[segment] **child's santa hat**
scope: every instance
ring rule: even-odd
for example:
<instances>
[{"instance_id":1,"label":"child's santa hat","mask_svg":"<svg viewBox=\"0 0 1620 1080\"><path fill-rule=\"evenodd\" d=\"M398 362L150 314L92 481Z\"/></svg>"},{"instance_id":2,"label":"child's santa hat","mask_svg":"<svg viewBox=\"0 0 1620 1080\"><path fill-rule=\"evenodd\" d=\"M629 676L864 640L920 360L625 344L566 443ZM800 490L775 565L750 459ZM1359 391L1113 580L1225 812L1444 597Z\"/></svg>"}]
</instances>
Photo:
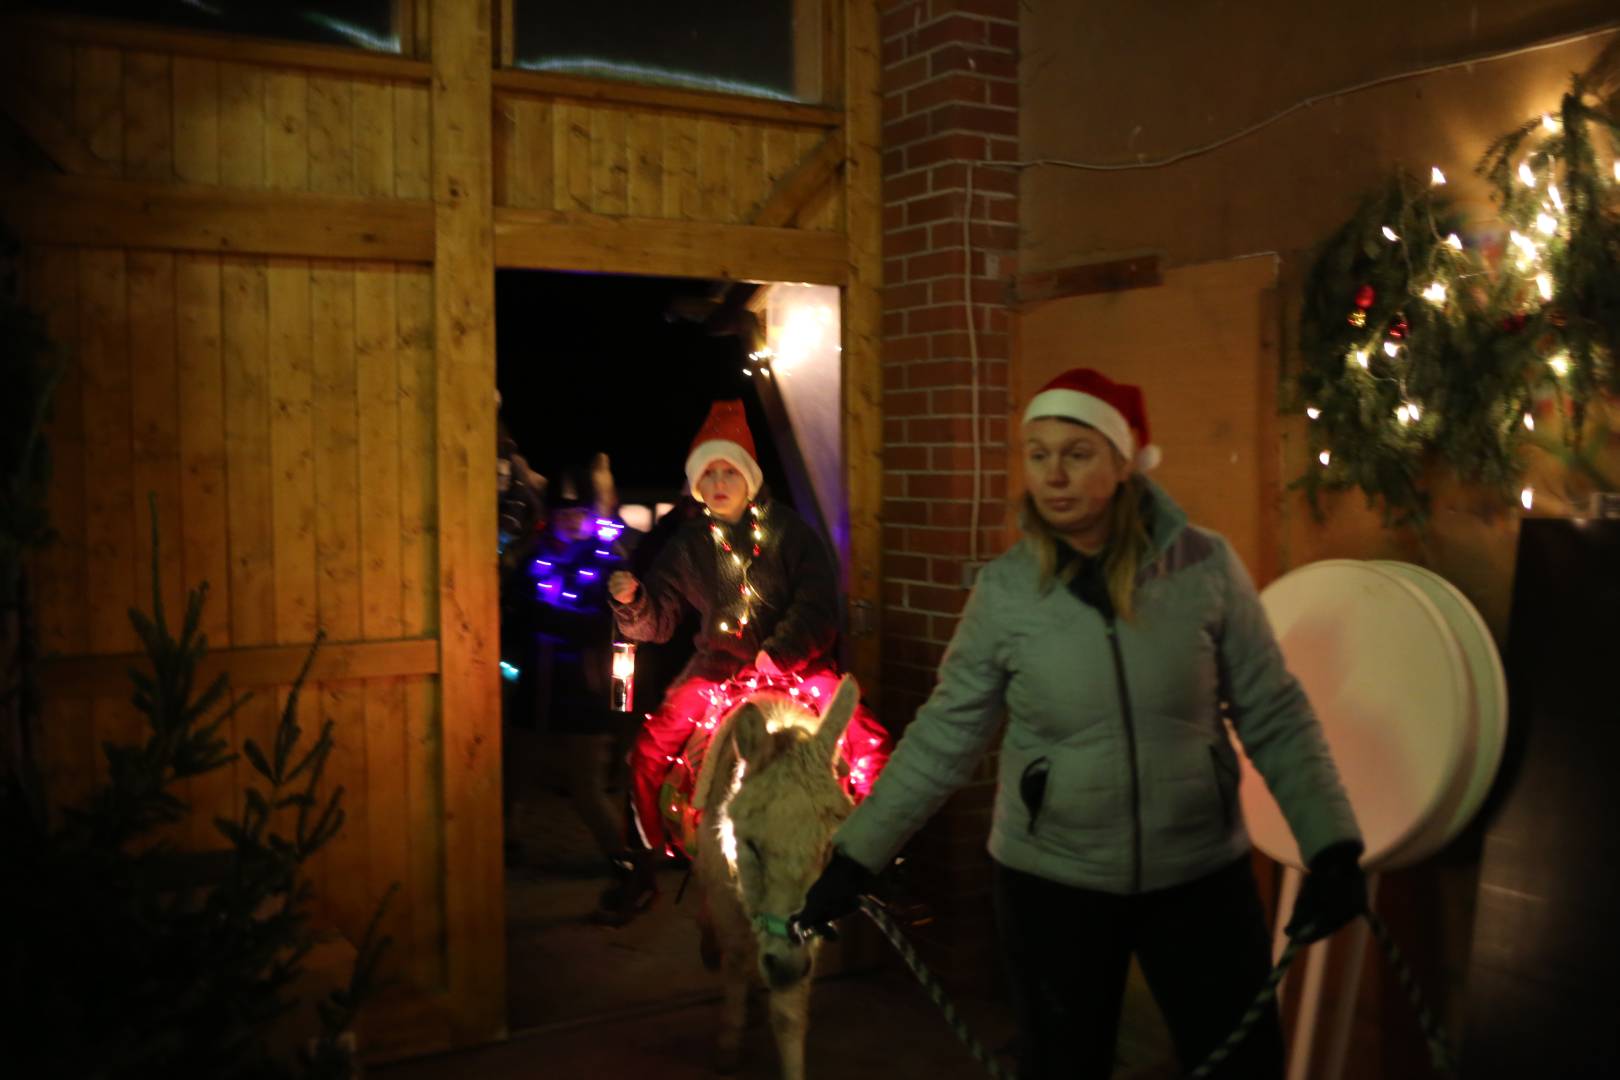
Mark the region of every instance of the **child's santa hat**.
<instances>
[{"instance_id":1,"label":"child's santa hat","mask_svg":"<svg viewBox=\"0 0 1620 1080\"><path fill-rule=\"evenodd\" d=\"M1035 394L1024 411L1023 422L1050 417L1076 421L1095 428L1113 444L1125 458L1143 472L1158 466L1162 456L1159 447L1152 445L1143 396L1138 386L1114 382L1093 369L1075 368L1058 375Z\"/></svg>"},{"instance_id":2,"label":"child's santa hat","mask_svg":"<svg viewBox=\"0 0 1620 1080\"><path fill-rule=\"evenodd\" d=\"M754 442L747 424L743 403L739 400L716 401L695 438L685 464L685 472L694 498L703 501L698 492L698 481L707 467L717 459L725 460L743 474L747 483L747 497L754 498L763 482L762 473L756 459Z\"/></svg>"}]
</instances>

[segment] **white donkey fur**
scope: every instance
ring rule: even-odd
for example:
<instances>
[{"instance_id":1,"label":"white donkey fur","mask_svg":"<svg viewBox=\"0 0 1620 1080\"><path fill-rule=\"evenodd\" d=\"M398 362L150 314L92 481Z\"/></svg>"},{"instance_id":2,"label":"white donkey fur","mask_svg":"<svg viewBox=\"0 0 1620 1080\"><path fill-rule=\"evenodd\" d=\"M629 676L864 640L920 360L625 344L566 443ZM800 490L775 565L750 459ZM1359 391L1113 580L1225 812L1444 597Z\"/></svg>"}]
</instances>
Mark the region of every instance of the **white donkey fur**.
<instances>
[{"instance_id":1,"label":"white donkey fur","mask_svg":"<svg viewBox=\"0 0 1620 1080\"><path fill-rule=\"evenodd\" d=\"M720 947L725 992L716 1059L722 1072L738 1067L748 988L756 970L768 989L770 1018L784 1080L803 1080L811 970L820 941L799 945L758 926L757 915L785 920L801 907L807 891L829 859L832 834L853 807L838 778L837 746L856 706L858 691L854 680L846 675L820 719L785 694L757 694L733 710L720 725L701 769L693 802L703 810L696 861L696 878L704 899L701 917L710 924Z\"/></svg>"}]
</instances>

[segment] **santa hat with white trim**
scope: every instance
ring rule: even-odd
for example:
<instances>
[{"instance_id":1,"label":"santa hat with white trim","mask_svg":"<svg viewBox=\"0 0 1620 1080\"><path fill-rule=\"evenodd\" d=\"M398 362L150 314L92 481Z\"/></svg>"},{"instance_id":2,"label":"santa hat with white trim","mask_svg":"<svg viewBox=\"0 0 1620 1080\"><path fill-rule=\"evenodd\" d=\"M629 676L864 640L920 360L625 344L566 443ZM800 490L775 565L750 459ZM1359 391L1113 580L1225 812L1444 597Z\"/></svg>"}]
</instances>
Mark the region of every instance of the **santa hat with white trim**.
<instances>
[{"instance_id":1,"label":"santa hat with white trim","mask_svg":"<svg viewBox=\"0 0 1620 1080\"><path fill-rule=\"evenodd\" d=\"M1157 466L1162 456L1159 448L1152 444L1142 391L1138 386L1114 382L1092 368L1074 368L1062 373L1045 385L1030 401L1023 414L1023 423L1042 418L1060 418L1079 422L1092 427L1108 438L1124 457L1145 472Z\"/></svg>"},{"instance_id":2,"label":"santa hat with white trim","mask_svg":"<svg viewBox=\"0 0 1620 1080\"><path fill-rule=\"evenodd\" d=\"M718 459L725 460L743 474L747 482L747 497L754 498L764 479L756 458L754 441L748 426L743 404L740 400L715 401L706 419L695 438L685 464L685 470L693 497L701 502L702 498L698 491L698 481L709 464Z\"/></svg>"}]
</instances>

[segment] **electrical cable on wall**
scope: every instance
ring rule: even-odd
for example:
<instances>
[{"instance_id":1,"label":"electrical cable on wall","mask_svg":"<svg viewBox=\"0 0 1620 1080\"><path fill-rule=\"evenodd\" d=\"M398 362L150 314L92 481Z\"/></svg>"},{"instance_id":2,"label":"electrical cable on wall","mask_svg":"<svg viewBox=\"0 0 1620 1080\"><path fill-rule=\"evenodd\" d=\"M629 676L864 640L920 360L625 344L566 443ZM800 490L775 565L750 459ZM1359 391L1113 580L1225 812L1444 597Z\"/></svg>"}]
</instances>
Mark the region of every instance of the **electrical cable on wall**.
<instances>
[{"instance_id":1,"label":"electrical cable on wall","mask_svg":"<svg viewBox=\"0 0 1620 1080\"><path fill-rule=\"evenodd\" d=\"M970 411L972 427L972 502L970 514L970 566L976 567L980 560L979 543L980 502L983 488L979 396L979 371L975 311L972 292L973 245L971 235L974 168L980 166L1020 171L1039 166L1106 172L1114 172L1161 168L1200 156L1240 141L1300 110L1331 99L1346 96L1389 83L1569 45L1620 30L1620 18L1592 27L1516 46L1376 77L1344 88L1307 97L1251 125L1217 140L1158 158L1126 162L1090 162L1045 158L1007 162L967 160L962 222L964 253L963 279L970 366Z\"/></svg>"}]
</instances>

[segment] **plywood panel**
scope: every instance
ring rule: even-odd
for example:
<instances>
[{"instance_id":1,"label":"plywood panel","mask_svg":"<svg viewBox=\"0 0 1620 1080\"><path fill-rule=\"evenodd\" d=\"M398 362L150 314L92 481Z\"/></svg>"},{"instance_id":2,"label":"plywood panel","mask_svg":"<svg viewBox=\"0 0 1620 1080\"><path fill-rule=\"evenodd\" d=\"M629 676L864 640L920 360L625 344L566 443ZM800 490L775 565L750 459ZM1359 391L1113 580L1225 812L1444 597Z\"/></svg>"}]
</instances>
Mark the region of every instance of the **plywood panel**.
<instances>
[{"instance_id":1,"label":"plywood panel","mask_svg":"<svg viewBox=\"0 0 1620 1080\"><path fill-rule=\"evenodd\" d=\"M663 118L664 140L663 217L675 219L697 220L702 217L699 177L699 129L697 119L668 113Z\"/></svg>"},{"instance_id":2,"label":"plywood panel","mask_svg":"<svg viewBox=\"0 0 1620 1080\"><path fill-rule=\"evenodd\" d=\"M712 120L699 120L697 126L698 175L698 214L701 220L728 222L734 220L731 207L734 187L734 158L730 125L722 121Z\"/></svg>"},{"instance_id":3,"label":"plywood panel","mask_svg":"<svg viewBox=\"0 0 1620 1080\"><path fill-rule=\"evenodd\" d=\"M660 216L663 211L663 135L661 122L657 114L631 113L628 117L626 130L628 175L627 186L627 213L636 216Z\"/></svg>"},{"instance_id":4,"label":"plywood panel","mask_svg":"<svg viewBox=\"0 0 1620 1080\"><path fill-rule=\"evenodd\" d=\"M174 134L174 163L176 177L183 182L211 184L219 182L219 65L217 61L175 56L172 67Z\"/></svg>"},{"instance_id":5,"label":"plywood panel","mask_svg":"<svg viewBox=\"0 0 1620 1080\"><path fill-rule=\"evenodd\" d=\"M395 165L395 195L400 198L427 199L431 193L431 171L429 141L429 97L426 87L395 83L393 90Z\"/></svg>"},{"instance_id":6,"label":"plywood panel","mask_svg":"<svg viewBox=\"0 0 1620 1080\"><path fill-rule=\"evenodd\" d=\"M558 102L553 108L554 124L554 150L556 169L555 205L557 209L589 210L593 191L590 152L590 108Z\"/></svg>"},{"instance_id":7,"label":"plywood panel","mask_svg":"<svg viewBox=\"0 0 1620 1080\"><path fill-rule=\"evenodd\" d=\"M734 179L729 221L741 221L741 215L760 201L769 190L766 178L764 131L755 125L733 125L731 131L734 159Z\"/></svg>"},{"instance_id":8,"label":"plywood panel","mask_svg":"<svg viewBox=\"0 0 1620 1080\"><path fill-rule=\"evenodd\" d=\"M331 194L349 194L355 191L353 84L346 78L312 76L309 81L308 109L310 170L310 191Z\"/></svg>"},{"instance_id":9,"label":"plywood panel","mask_svg":"<svg viewBox=\"0 0 1620 1080\"><path fill-rule=\"evenodd\" d=\"M1155 442L1163 448L1163 463L1152 476L1186 509L1193 521L1224 533L1254 574L1275 559L1261 547L1276 544L1276 536L1262 537L1259 527L1266 457L1274 451L1263 439L1261 417L1273 411L1275 387L1265 373L1274 369L1262 331L1277 267L1275 257L1264 256L1170 270L1162 287L1073 297L1038 304L1019 317L1020 353L1012 399L1026 401L1034 389L1074 363L1074 341L1085 341L1088 361L1114 378L1141 385L1149 402ZM1015 465L1009 478L1009 490L1021 487L1021 472Z\"/></svg>"},{"instance_id":10,"label":"plywood panel","mask_svg":"<svg viewBox=\"0 0 1620 1080\"><path fill-rule=\"evenodd\" d=\"M386 82L356 80L352 87L354 124L353 145L355 192L360 195L389 196L395 194L394 116L392 106L392 87Z\"/></svg>"},{"instance_id":11,"label":"plywood panel","mask_svg":"<svg viewBox=\"0 0 1620 1080\"><path fill-rule=\"evenodd\" d=\"M177 397L183 422L179 432L181 483L181 567L187 587L209 586L200 626L212 648L226 648L230 643L229 549L221 319L222 308L220 259L215 256L175 255ZM220 843L211 818L217 813L230 813L234 802L235 766L193 777L190 794L194 810L188 822L189 845L197 849ZM234 722L227 722L221 733L233 746L238 745Z\"/></svg>"},{"instance_id":12,"label":"plywood panel","mask_svg":"<svg viewBox=\"0 0 1620 1080\"><path fill-rule=\"evenodd\" d=\"M265 150L266 146L266 92L264 70L243 64L221 63L219 67L219 86L220 98L219 119L220 183L236 187L259 188L266 186Z\"/></svg>"},{"instance_id":13,"label":"plywood panel","mask_svg":"<svg viewBox=\"0 0 1620 1080\"><path fill-rule=\"evenodd\" d=\"M79 333L79 261L77 251L58 248L36 248L29 252L27 279L29 304L43 317L45 328L62 353L65 369L57 390L49 434L54 470L47 507L59 540L42 550L35 563L41 651L68 654L85 651L88 641L84 564L86 530L84 392L82 368L74 357ZM97 754L93 740L85 736L92 726L90 702L63 702L47 699L42 717L46 788L53 807L77 804L87 795L94 780Z\"/></svg>"},{"instance_id":14,"label":"plywood panel","mask_svg":"<svg viewBox=\"0 0 1620 1080\"><path fill-rule=\"evenodd\" d=\"M269 367L271 488L275 593L275 641L285 644L312 642L317 629L316 489L314 467L315 438L310 266L306 260L272 259L267 267L267 295L273 359Z\"/></svg>"},{"instance_id":15,"label":"plywood panel","mask_svg":"<svg viewBox=\"0 0 1620 1080\"><path fill-rule=\"evenodd\" d=\"M134 580L138 606L150 613L152 597L150 577L153 558L149 497L156 496L163 603L171 628L177 628L183 615L184 591L180 451L180 423L175 314L176 308L174 256L168 253L133 252L128 255L129 336L132 378L133 440L130 452L133 467L135 514L130 526L134 548Z\"/></svg>"},{"instance_id":16,"label":"plywood panel","mask_svg":"<svg viewBox=\"0 0 1620 1080\"><path fill-rule=\"evenodd\" d=\"M123 68L124 152L124 174L127 178L154 181L172 181L175 177L173 147L173 89L171 77L171 61L168 56L141 52L132 52L125 55Z\"/></svg>"},{"instance_id":17,"label":"plywood panel","mask_svg":"<svg viewBox=\"0 0 1620 1080\"><path fill-rule=\"evenodd\" d=\"M74 128L83 140L98 174L117 175L122 172L123 146L122 54L117 49L81 46L74 49Z\"/></svg>"},{"instance_id":18,"label":"plywood panel","mask_svg":"<svg viewBox=\"0 0 1620 1080\"><path fill-rule=\"evenodd\" d=\"M269 71L265 78L265 163L268 186L278 190L304 191L309 189L309 80L305 73L298 71Z\"/></svg>"},{"instance_id":19,"label":"plywood panel","mask_svg":"<svg viewBox=\"0 0 1620 1080\"><path fill-rule=\"evenodd\" d=\"M613 109L596 109L591 114L590 166L593 184L591 208L598 213L620 215L627 213L628 199L628 174L626 118L622 111Z\"/></svg>"}]
</instances>

